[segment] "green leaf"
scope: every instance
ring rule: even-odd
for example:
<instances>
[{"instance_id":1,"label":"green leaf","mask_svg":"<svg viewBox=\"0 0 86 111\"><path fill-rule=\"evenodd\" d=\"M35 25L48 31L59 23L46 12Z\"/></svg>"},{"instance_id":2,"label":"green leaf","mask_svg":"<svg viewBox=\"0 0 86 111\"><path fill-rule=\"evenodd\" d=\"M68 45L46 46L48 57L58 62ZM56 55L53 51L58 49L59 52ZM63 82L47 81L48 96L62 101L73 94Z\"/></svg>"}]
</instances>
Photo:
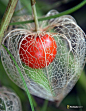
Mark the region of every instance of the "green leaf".
<instances>
[{"instance_id":1,"label":"green leaf","mask_svg":"<svg viewBox=\"0 0 86 111\"><path fill-rule=\"evenodd\" d=\"M28 74L28 75L30 78L31 79L35 82L41 86L45 89L49 91L50 89L49 82L42 69L34 69L27 66L23 64L25 69L25 73Z\"/></svg>"}]
</instances>

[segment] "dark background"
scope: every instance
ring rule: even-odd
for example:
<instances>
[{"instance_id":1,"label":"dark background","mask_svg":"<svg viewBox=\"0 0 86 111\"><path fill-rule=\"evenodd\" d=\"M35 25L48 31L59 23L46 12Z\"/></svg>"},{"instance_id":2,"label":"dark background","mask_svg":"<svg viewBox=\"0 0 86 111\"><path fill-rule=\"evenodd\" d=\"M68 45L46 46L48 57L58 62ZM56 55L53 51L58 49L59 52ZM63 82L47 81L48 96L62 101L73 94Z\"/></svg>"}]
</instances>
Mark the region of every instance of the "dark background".
<instances>
[{"instance_id":1,"label":"dark background","mask_svg":"<svg viewBox=\"0 0 86 111\"><path fill-rule=\"evenodd\" d=\"M64 99L58 108L56 107L56 103L50 102L49 100L48 104L47 109L46 111L68 111L68 109L66 109L66 105L78 105L78 106L80 105L84 107L81 109L69 109L69 111L86 111L86 67L85 65L84 71L82 73L80 78L72 90ZM64 11L71 8L75 6L81 2L83 1L81 0L36 0L37 3L36 4L38 16L40 16L44 15L49 11L53 9L55 9L59 11L60 12ZM32 110L30 108L29 101L25 92L14 84L9 78L6 73L2 65L1 60L0 62L0 86L5 86L12 89L20 98L22 105L22 107L23 111L28 111ZM82 28L85 33L86 33L86 5L83 6L83 7L76 11L70 14L71 15L76 19L78 25ZM22 5L24 8L24 13L32 14L31 13L31 8L29 0L21 0ZM0 0L0 22L1 20L3 15L5 11L8 1L9 0ZM36 111L41 111L42 108L45 101L45 100L42 99L37 97L33 96L37 104ZM25 2L26 1L28 2Z\"/></svg>"}]
</instances>

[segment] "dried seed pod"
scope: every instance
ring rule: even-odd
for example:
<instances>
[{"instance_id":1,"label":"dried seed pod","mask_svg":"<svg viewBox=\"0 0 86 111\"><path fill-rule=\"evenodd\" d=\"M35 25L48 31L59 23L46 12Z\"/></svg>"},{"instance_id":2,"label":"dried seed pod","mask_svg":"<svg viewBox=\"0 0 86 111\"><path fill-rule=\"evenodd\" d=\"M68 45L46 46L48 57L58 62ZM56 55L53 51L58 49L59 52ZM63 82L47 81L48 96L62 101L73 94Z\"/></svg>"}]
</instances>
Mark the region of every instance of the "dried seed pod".
<instances>
[{"instance_id":1,"label":"dried seed pod","mask_svg":"<svg viewBox=\"0 0 86 111\"><path fill-rule=\"evenodd\" d=\"M19 100L18 96L14 93L10 91L6 88L5 87L1 87L0 90L0 111L22 111L21 106L20 100Z\"/></svg>"},{"instance_id":2,"label":"dried seed pod","mask_svg":"<svg viewBox=\"0 0 86 111\"><path fill-rule=\"evenodd\" d=\"M3 40L3 43L8 49L11 53L15 59L23 75L29 90L31 94L35 95L42 98L47 99L51 101L58 101L58 105L61 102L64 97L68 94L75 84L79 78L82 70L84 66L85 60L85 49L86 51L85 45L86 43L85 38L85 34L81 28L77 25L75 19L72 17L68 15L64 15L66 16L62 16L49 21L50 20L46 20L45 23L48 25L44 27L40 26L41 27L39 33L40 34L45 33L43 34L48 34L48 35L53 37L55 41L57 46L56 50L57 50L54 60L47 65L44 67L39 69L35 68L35 69L30 67L26 64L25 65L24 60L30 62L32 63L34 63L30 61L29 60L31 58L27 57L25 59L24 53L20 54L23 55L22 58L24 57L23 62L21 59L19 51L20 44L22 43L22 39L23 39L32 35L32 36L35 35L34 41L35 40L36 40L37 34L38 33L34 32L34 29L29 31L25 29L16 29L9 32ZM21 78L17 69L9 55L3 47L2 48L2 55L1 57L3 65L9 77L19 86L24 89L24 87ZM23 45L22 49L26 55L27 56L27 53L32 54L29 52L34 51L34 54L36 50L30 48L28 52L27 48L31 45L32 42L30 42L28 47L27 41L22 44ZM44 44L41 37L40 36L40 40L44 48L44 52L45 56L44 57L46 61L46 56L48 52L45 49ZM47 16L52 15L54 15L52 13L53 11L50 11ZM49 55L51 55L50 51L52 50L49 47ZM55 10L54 11L54 13L57 13ZM44 22L40 22L40 23L44 23ZM38 65L40 65L39 63L38 61ZM36 56L33 56L33 57L34 58ZM36 44L37 41L35 41ZM24 48L25 46L26 48L26 49ZM38 48L37 48L38 50L40 49ZM46 64L47 64L47 60L46 62Z\"/></svg>"}]
</instances>

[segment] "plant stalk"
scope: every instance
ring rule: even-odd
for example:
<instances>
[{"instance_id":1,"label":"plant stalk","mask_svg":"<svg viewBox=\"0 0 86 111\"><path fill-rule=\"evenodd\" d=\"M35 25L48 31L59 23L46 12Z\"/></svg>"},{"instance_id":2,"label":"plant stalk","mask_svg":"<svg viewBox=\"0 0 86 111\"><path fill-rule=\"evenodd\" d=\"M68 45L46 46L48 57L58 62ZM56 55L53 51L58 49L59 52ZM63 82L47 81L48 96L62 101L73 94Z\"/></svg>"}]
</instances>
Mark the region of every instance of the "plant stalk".
<instances>
[{"instance_id":1,"label":"plant stalk","mask_svg":"<svg viewBox=\"0 0 86 111\"><path fill-rule=\"evenodd\" d=\"M1 46L2 39L4 35L4 33L8 27L9 24L15 9L17 4L18 0L9 0L9 2L3 17L0 25L0 44Z\"/></svg>"},{"instance_id":2,"label":"plant stalk","mask_svg":"<svg viewBox=\"0 0 86 111\"><path fill-rule=\"evenodd\" d=\"M36 1L35 0L31 0L31 4L32 8L33 16L35 23L35 31L38 32L39 30L38 17L37 19L36 7L35 8Z\"/></svg>"}]
</instances>

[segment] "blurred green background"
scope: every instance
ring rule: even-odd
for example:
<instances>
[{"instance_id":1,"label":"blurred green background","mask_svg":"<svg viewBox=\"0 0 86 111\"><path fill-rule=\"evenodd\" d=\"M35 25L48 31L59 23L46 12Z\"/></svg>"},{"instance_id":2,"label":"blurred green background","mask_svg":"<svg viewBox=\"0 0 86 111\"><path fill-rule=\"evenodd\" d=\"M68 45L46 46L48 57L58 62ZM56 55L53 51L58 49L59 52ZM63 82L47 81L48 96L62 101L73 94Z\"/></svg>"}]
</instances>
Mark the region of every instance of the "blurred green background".
<instances>
[{"instance_id":1,"label":"blurred green background","mask_svg":"<svg viewBox=\"0 0 86 111\"><path fill-rule=\"evenodd\" d=\"M86 111L86 66L85 66L83 71L80 77L80 78L77 83L72 90L64 99L58 108L56 107L56 103L55 103L48 101L48 105L46 100L33 96L36 102L35 107L36 105L36 111L44 111L43 109L47 104L47 108L46 111L68 111L67 107L65 106L70 105L74 105L83 106L83 108L81 109L69 109L70 110L69 111L81 111ZM49 11L53 9L55 9L61 12L73 7L83 1L81 0L36 0L36 3L37 13L40 18L43 14L44 15ZM21 101L23 111L31 111L30 104L29 106L29 101L25 92L17 86L10 80L5 71L3 67L1 61L1 57L0 59L0 86L5 86L12 89L19 97ZM76 20L78 24L84 31L86 34L86 5L84 6L78 10L71 14ZM31 9L30 0L20 0L20 3L18 3L16 10L17 11L22 8L22 9L19 14L31 14ZM6 8L8 2L8 0L0 0L0 23ZM16 15L16 13L13 14ZM22 5L19 4L21 3ZM18 16L18 13L17 14Z\"/></svg>"}]
</instances>

